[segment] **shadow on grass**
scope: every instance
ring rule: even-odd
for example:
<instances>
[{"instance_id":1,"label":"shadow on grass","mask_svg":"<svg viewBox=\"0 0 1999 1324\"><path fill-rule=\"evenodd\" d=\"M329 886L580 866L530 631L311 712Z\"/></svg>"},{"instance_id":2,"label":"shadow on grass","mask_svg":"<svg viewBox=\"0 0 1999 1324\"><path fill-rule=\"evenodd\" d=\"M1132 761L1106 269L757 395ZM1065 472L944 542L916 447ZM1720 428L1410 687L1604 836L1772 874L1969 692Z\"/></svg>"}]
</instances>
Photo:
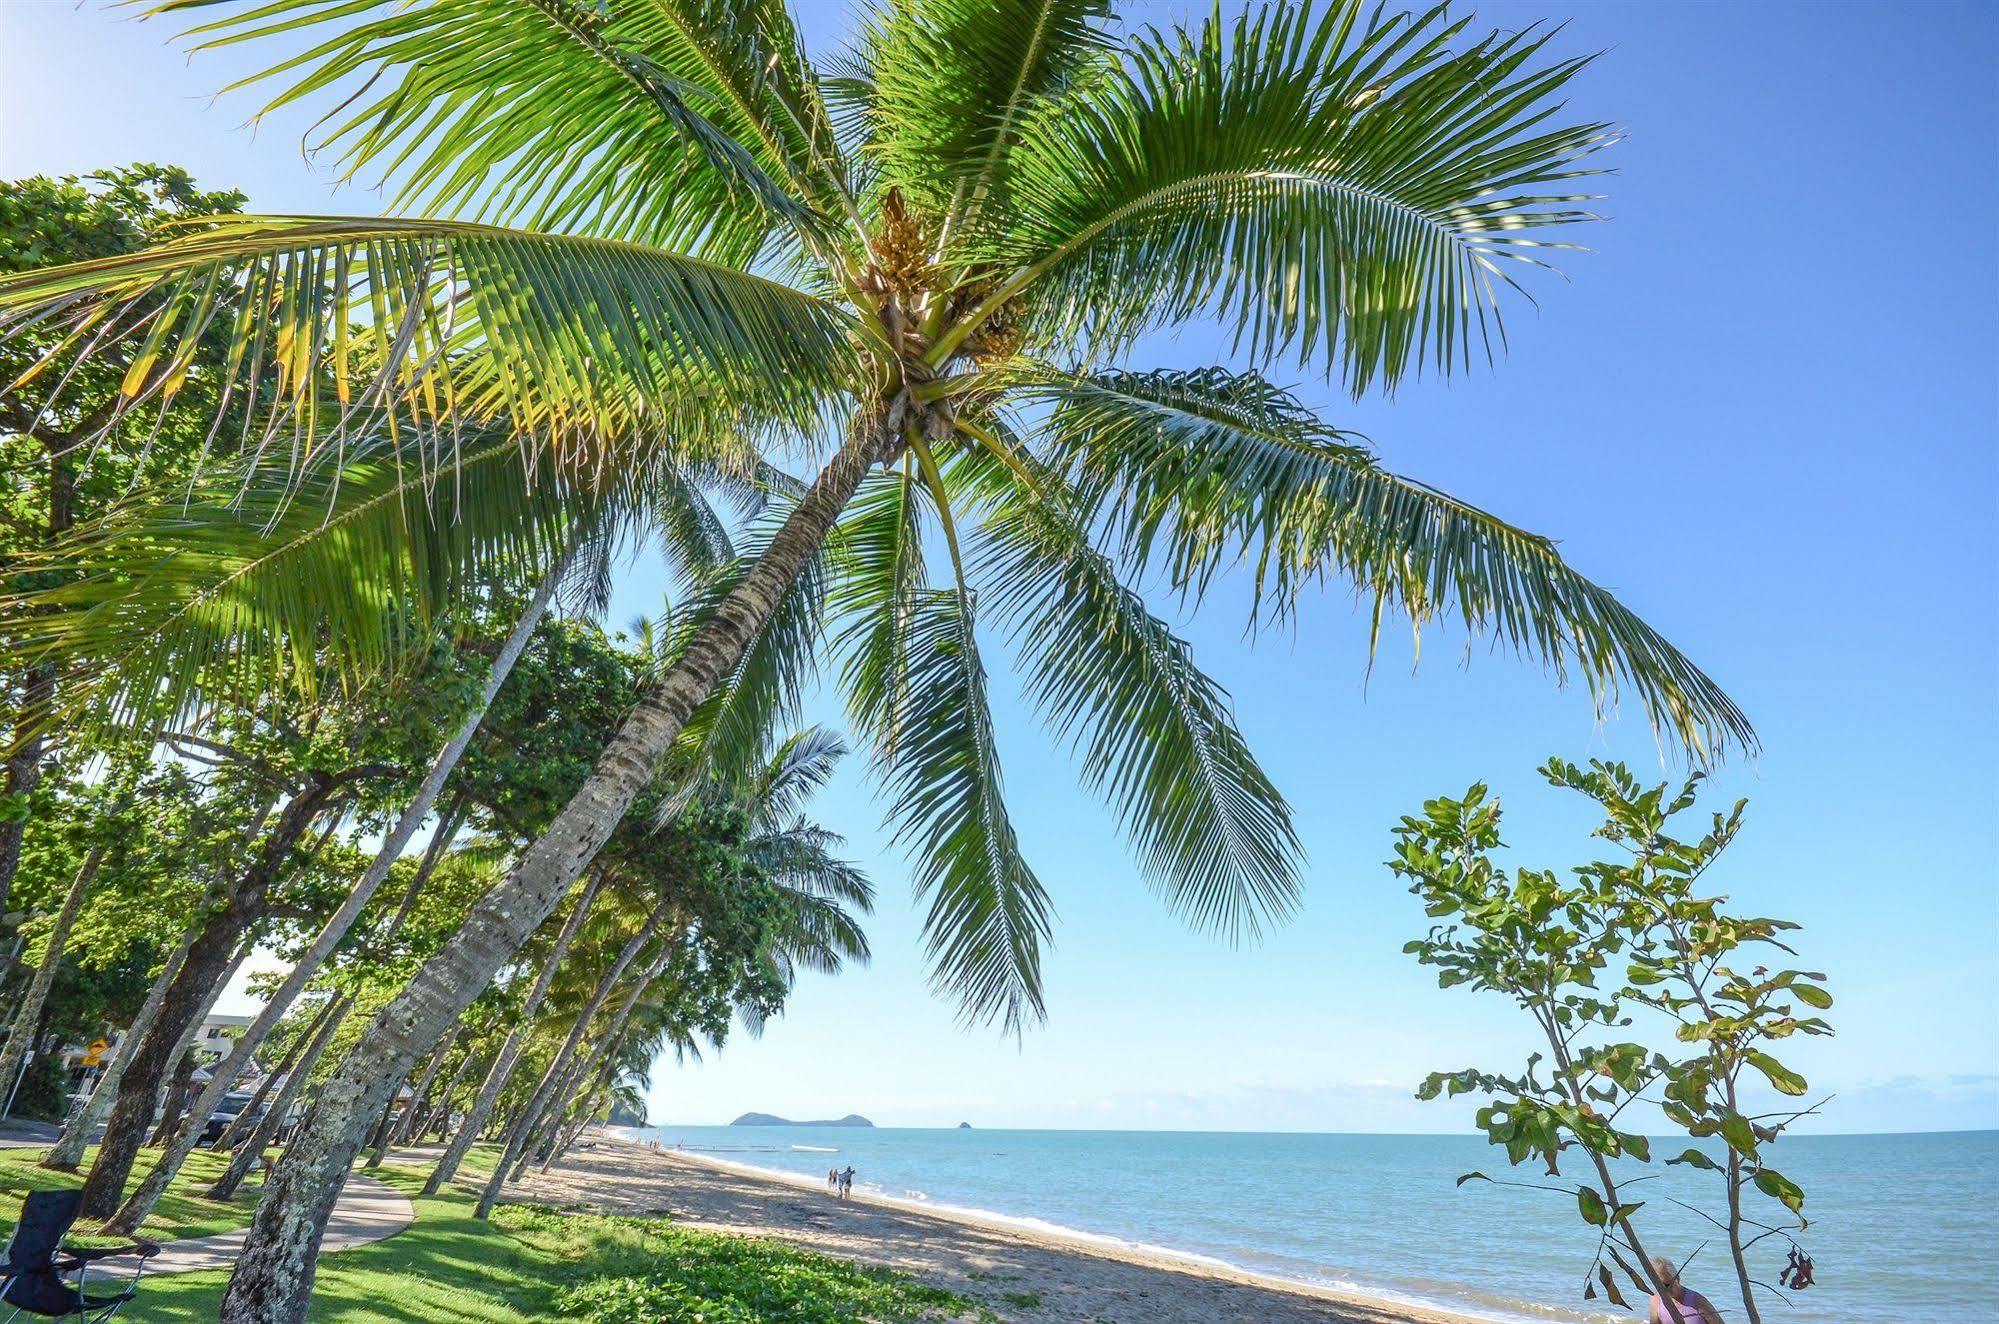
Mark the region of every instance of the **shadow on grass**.
<instances>
[{"instance_id":1,"label":"shadow on grass","mask_svg":"<svg viewBox=\"0 0 1999 1324\"><path fill-rule=\"evenodd\" d=\"M197 1194L223 1175L229 1156L198 1150L192 1153L145 1225L144 1234L158 1241L203 1236L244 1228L251 1219L257 1193L253 1187L241 1190L231 1202L211 1201ZM63 1189L80 1186L95 1156L95 1146L89 1148L77 1173L54 1172L36 1166L47 1146L0 1149L0 1240L11 1233L23 1196L33 1190ZM159 1156L159 1150L142 1148L126 1187L128 1192L135 1187ZM78 1223L76 1240L90 1242L91 1224Z\"/></svg>"}]
</instances>

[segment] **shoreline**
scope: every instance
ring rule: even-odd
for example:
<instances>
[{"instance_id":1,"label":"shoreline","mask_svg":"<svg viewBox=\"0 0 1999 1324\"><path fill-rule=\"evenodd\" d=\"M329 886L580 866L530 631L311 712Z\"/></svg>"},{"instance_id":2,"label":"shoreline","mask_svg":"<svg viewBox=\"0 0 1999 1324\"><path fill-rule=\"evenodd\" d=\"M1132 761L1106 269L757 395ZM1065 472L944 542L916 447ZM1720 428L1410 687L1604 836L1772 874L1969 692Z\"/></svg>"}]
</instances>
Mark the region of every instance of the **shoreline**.
<instances>
[{"instance_id":1,"label":"shoreline","mask_svg":"<svg viewBox=\"0 0 1999 1324\"><path fill-rule=\"evenodd\" d=\"M749 1235L775 1237L841 1257L898 1269L975 1298L1005 1320L1088 1320L1103 1318L1187 1321L1231 1320L1336 1324L1489 1324L1506 1318L1257 1272L1201 1253L1144 1245L1025 1218L858 1191L848 1202L828 1198L823 1179L697 1153L652 1147L594 1127L562 1163L526 1184L525 1199L628 1213L660 1213L690 1225Z\"/></svg>"}]
</instances>

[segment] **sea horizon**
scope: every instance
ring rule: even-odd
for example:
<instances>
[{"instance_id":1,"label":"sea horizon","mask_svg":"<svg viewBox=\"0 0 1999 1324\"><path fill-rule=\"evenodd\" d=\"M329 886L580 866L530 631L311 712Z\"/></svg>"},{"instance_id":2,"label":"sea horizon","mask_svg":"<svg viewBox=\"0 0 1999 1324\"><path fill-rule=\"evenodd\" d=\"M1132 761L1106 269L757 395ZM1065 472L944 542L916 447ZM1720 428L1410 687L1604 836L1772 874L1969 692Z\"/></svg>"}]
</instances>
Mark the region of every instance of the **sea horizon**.
<instances>
[{"instance_id":1,"label":"sea horizon","mask_svg":"<svg viewBox=\"0 0 1999 1324\"><path fill-rule=\"evenodd\" d=\"M956 1131L963 1129L997 1132L1013 1131L1092 1134L1274 1135L1346 1137L1418 1137L1463 1138L1467 1134L1461 1130L1444 1131L1330 1130L1274 1127L1126 1127L1010 1126L972 1124L962 1129L957 1122L926 1125L870 1123L866 1126L826 1126L828 1130ZM1825 1137L1877 1137L1975 1135L1999 1133L1999 1125L1988 1127L1923 1128L1894 1131L1807 1130L1799 1126L1788 1133L1790 1138ZM622 1131L650 1131L677 1127L710 1130L772 1130L810 1126L801 1122L742 1124L731 1122L649 1122L643 1127L618 1127ZM1648 1139L1685 1138L1662 1130Z\"/></svg>"},{"instance_id":2,"label":"sea horizon","mask_svg":"<svg viewBox=\"0 0 1999 1324\"><path fill-rule=\"evenodd\" d=\"M823 1178L829 1167L856 1167L858 1188L876 1199L1084 1242L1170 1256L1284 1283L1333 1288L1388 1304L1438 1309L1504 1324L1628 1320L1581 1297L1594 1243L1570 1199L1475 1181L1458 1188L1459 1174L1480 1169L1501 1180L1539 1180L1538 1169L1508 1170L1503 1153L1465 1134L1064 1128L748 1125L701 1126L666 1123L619 1133L731 1166L793 1180ZM1788 1135L1774 1160L1810 1192L1801 1242L1819 1261L1819 1287L1765 1313L1774 1324L1889 1324L1914 1317L1943 1318L1999 1291L1999 1274L1982 1264L1976 1193L1999 1179L1999 1127L1968 1130ZM1676 1202L1698 1203L1713 1190L1693 1169L1658 1164L1626 1169L1652 1207L1641 1216L1649 1239L1692 1261L1687 1280L1728 1309L1720 1240ZM1773 1240L1764 1277L1773 1281L1783 1258Z\"/></svg>"}]
</instances>

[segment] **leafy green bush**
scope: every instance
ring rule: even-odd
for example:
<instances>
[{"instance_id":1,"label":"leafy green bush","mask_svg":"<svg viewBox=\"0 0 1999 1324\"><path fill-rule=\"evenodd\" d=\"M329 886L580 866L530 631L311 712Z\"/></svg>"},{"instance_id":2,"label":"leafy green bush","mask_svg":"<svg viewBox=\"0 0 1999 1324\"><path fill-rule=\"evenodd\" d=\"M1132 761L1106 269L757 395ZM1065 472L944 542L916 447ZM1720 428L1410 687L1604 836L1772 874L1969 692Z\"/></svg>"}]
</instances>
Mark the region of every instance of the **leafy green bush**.
<instances>
[{"instance_id":1,"label":"leafy green bush","mask_svg":"<svg viewBox=\"0 0 1999 1324\"><path fill-rule=\"evenodd\" d=\"M659 1219L567 1214L536 1206L508 1206L497 1212L496 1221L541 1243L589 1234L599 1245L589 1267L596 1272L567 1288L557 1301L562 1317L597 1324L886 1324L954 1317L977 1310L969 1301L890 1271L868 1268L775 1242L685 1229ZM606 1233L620 1245L614 1257L601 1254Z\"/></svg>"}]
</instances>

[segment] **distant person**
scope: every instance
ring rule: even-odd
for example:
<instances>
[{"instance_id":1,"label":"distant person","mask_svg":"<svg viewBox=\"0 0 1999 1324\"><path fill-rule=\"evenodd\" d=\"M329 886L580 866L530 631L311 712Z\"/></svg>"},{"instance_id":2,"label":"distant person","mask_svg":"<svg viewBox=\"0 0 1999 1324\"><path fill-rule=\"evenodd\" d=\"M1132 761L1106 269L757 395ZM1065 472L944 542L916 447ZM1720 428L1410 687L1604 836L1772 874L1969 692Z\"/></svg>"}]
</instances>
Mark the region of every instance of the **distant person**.
<instances>
[{"instance_id":1,"label":"distant person","mask_svg":"<svg viewBox=\"0 0 1999 1324\"><path fill-rule=\"evenodd\" d=\"M827 1179L828 1190L837 1194L840 1186L840 1172L836 1167L828 1170Z\"/></svg>"},{"instance_id":2,"label":"distant person","mask_svg":"<svg viewBox=\"0 0 1999 1324\"><path fill-rule=\"evenodd\" d=\"M1651 1266L1658 1280L1665 1287L1665 1296L1654 1293L1650 1299L1649 1321L1653 1324L1726 1324L1722 1316L1706 1297L1685 1287L1680 1280L1679 1270L1667 1256L1653 1256Z\"/></svg>"},{"instance_id":3,"label":"distant person","mask_svg":"<svg viewBox=\"0 0 1999 1324\"><path fill-rule=\"evenodd\" d=\"M840 1198L845 1199L850 1199L855 1175L855 1170L851 1165L839 1174Z\"/></svg>"}]
</instances>

